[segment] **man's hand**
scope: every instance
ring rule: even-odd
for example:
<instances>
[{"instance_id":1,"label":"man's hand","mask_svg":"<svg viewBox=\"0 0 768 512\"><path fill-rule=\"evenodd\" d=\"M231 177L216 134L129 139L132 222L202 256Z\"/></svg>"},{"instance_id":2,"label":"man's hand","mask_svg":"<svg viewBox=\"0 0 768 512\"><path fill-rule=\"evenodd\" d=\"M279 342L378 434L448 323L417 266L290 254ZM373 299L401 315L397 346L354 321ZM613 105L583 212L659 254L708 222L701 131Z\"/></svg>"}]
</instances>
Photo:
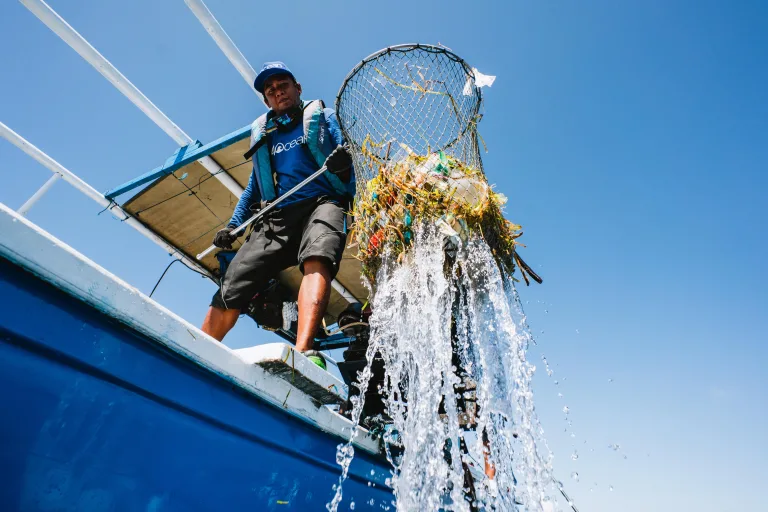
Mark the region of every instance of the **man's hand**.
<instances>
[{"instance_id":1,"label":"man's hand","mask_svg":"<svg viewBox=\"0 0 768 512\"><path fill-rule=\"evenodd\" d=\"M236 228L233 226L227 226L217 232L214 238L213 243L215 246L224 249L232 249L233 242L237 239L239 235L230 233Z\"/></svg>"},{"instance_id":2,"label":"man's hand","mask_svg":"<svg viewBox=\"0 0 768 512\"><path fill-rule=\"evenodd\" d=\"M344 174L350 170L352 165L352 158L345 146L339 145L333 151L327 158L325 162L326 169L330 172L336 175Z\"/></svg>"}]
</instances>

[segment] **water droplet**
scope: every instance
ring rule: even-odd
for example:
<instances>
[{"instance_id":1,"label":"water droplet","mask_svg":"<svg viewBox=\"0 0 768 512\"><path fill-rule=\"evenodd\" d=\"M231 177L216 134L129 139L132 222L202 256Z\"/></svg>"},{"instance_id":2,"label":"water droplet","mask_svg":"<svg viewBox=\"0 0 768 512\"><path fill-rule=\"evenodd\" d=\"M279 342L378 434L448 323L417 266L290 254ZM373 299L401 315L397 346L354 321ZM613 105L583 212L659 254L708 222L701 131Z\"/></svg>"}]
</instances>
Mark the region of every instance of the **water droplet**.
<instances>
[{"instance_id":1,"label":"water droplet","mask_svg":"<svg viewBox=\"0 0 768 512\"><path fill-rule=\"evenodd\" d=\"M391 97L389 102L392 107L395 107L397 103L397 99L395 97Z\"/></svg>"},{"instance_id":2,"label":"water droplet","mask_svg":"<svg viewBox=\"0 0 768 512\"><path fill-rule=\"evenodd\" d=\"M571 473L571 478L576 481L580 480L579 479L579 474L575 471Z\"/></svg>"},{"instance_id":3,"label":"water droplet","mask_svg":"<svg viewBox=\"0 0 768 512\"><path fill-rule=\"evenodd\" d=\"M609 378L608 381L608 383L612 383L613 382L613 378Z\"/></svg>"},{"instance_id":4,"label":"water droplet","mask_svg":"<svg viewBox=\"0 0 768 512\"><path fill-rule=\"evenodd\" d=\"M355 502L353 502L355 501L351 502L349 506L350 510L355 510Z\"/></svg>"},{"instance_id":5,"label":"water droplet","mask_svg":"<svg viewBox=\"0 0 768 512\"><path fill-rule=\"evenodd\" d=\"M560 381L556 380L554 382L555 385L557 385L560 383L558 382Z\"/></svg>"},{"instance_id":6,"label":"water droplet","mask_svg":"<svg viewBox=\"0 0 768 512\"><path fill-rule=\"evenodd\" d=\"M562 410L564 414L569 414L570 411L568 406L564 406Z\"/></svg>"},{"instance_id":7,"label":"water droplet","mask_svg":"<svg viewBox=\"0 0 768 512\"><path fill-rule=\"evenodd\" d=\"M614 443L609 445L609 448L615 451L617 451L620 449L620 445L616 443Z\"/></svg>"},{"instance_id":8,"label":"water droplet","mask_svg":"<svg viewBox=\"0 0 768 512\"><path fill-rule=\"evenodd\" d=\"M614 489L614 488L611 484L609 487L609 491L613 491Z\"/></svg>"},{"instance_id":9,"label":"water droplet","mask_svg":"<svg viewBox=\"0 0 768 512\"><path fill-rule=\"evenodd\" d=\"M578 460L579 456L577 452L578 451L574 451L571 455L571 459L575 461L576 460Z\"/></svg>"},{"instance_id":10,"label":"water droplet","mask_svg":"<svg viewBox=\"0 0 768 512\"><path fill-rule=\"evenodd\" d=\"M558 393L557 395L559 398L563 398L563 394L562 393Z\"/></svg>"},{"instance_id":11,"label":"water droplet","mask_svg":"<svg viewBox=\"0 0 768 512\"><path fill-rule=\"evenodd\" d=\"M580 334L580 333L579 329L576 329L576 334Z\"/></svg>"},{"instance_id":12,"label":"water droplet","mask_svg":"<svg viewBox=\"0 0 768 512\"><path fill-rule=\"evenodd\" d=\"M576 437L575 433L571 433L570 436L571 438L575 438Z\"/></svg>"},{"instance_id":13,"label":"water droplet","mask_svg":"<svg viewBox=\"0 0 768 512\"><path fill-rule=\"evenodd\" d=\"M548 310L545 309L545 314L548 313Z\"/></svg>"}]
</instances>

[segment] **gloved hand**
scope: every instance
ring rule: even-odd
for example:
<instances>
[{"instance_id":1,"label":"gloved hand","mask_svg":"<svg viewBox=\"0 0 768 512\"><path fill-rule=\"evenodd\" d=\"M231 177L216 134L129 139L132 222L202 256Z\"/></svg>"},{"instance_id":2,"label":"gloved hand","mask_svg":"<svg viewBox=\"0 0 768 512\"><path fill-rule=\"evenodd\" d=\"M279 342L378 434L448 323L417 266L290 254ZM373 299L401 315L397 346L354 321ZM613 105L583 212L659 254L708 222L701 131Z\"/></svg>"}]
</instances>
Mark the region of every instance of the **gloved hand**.
<instances>
[{"instance_id":1,"label":"gloved hand","mask_svg":"<svg viewBox=\"0 0 768 512\"><path fill-rule=\"evenodd\" d=\"M327 158L325 162L326 169L330 172L337 175L342 174L350 170L352 165L352 158L349 152L345 146L339 145L333 151Z\"/></svg>"},{"instance_id":2,"label":"gloved hand","mask_svg":"<svg viewBox=\"0 0 768 512\"><path fill-rule=\"evenodd\" d=\"M214 238L213 243L215 246L224 249L232 249L232 245L234 241L238 238L239 234L234 234L230 233L236 228L233 226L227 226L217 232Z\"/></svg>"}]
</instances>

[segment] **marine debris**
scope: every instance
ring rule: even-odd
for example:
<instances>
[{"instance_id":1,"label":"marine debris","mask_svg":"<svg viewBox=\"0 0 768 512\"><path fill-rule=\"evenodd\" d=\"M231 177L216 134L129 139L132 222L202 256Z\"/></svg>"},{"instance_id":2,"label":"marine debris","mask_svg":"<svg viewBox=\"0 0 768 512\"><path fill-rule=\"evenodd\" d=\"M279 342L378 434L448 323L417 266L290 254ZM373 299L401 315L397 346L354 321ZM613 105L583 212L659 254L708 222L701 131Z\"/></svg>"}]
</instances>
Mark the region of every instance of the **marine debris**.
<instances>
[{"instance_id":1,"label":"marine debris","mask_svg":"<svg viewBox=\"0 0 768 512\"><path fill-rule=\"evenodd\" d=\"M471 234L477 233L486 241L499 265L512 275L518 261L523 279L528 283L530 277L540 282L540 278L525 264L516 252L517 240L522 234L522 227L503 218L502 209L507 197L493 191L481 169L471 167L442 150L423 157L414 153L408 146L401 145L407 156L398 161L381 161L378 174L366 183L364 193L358 195L354 209L355 222L352 237L358 248L358 257L363 263L363 270L369 279L375 280L375 274L381 264L381 255L386 252L399 260L414 242L413 225L429 219L456 245L461 241L465 242ZM365 141L362 150L371 161L378 161L376 155L367 151L369 142Z\"/></svg>"}]
</instances>

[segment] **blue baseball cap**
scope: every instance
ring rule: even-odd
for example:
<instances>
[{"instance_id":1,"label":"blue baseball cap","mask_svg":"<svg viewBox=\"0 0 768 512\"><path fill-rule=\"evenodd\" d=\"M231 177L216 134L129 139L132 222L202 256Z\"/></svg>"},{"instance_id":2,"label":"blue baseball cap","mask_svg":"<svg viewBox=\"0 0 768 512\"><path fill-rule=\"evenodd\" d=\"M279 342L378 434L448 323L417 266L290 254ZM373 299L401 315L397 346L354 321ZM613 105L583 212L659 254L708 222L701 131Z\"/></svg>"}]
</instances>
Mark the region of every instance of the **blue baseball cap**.
<instances>
[{"instance_id":1,"label":"blue baseball cap","mask_svg":"<svg viewBox=\"0 0 768 512\"><path fill-rule=\"evenodd\" d=\"M264 84L269 77L280 74L289 76L295 80L293 73L291 72L283 62L277 61L272 62L266 62L262 67L255 79L254 83L254 87L259 93L263 94Z\"/></svg>"}]
</instances>

